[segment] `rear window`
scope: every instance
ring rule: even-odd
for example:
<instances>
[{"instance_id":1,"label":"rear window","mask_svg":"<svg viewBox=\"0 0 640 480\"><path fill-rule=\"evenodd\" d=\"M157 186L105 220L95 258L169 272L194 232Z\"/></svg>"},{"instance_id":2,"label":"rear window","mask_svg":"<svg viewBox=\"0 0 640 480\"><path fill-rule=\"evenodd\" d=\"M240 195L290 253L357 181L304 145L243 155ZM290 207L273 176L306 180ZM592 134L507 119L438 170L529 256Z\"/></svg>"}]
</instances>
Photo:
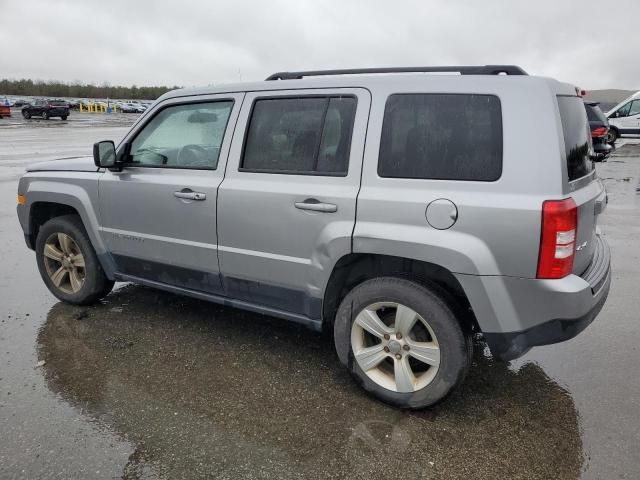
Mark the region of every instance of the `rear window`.
<instances>
[{"instance_id":1,"label":"rear window","mask_svg":"<svg viewBox=\"0 0 640 480\"><path fill-rule=\"evenodd\" d=\"M593 163L589 157L590 145L589 147L590 130L582 99L576 96L558 96L557 98L562 125L568 174L568 180L571 181L578 179L590 173L593 169Z\"/></svg>"},{"instance_id":2,"label":"rear window","mask_svg":"<svg viewBox=\"0 0 640 480\"><path fill-rule=\"evenodd\" d=\"M495 181L502 175L502 125L501 106L498 97L491 95L457 94L395 94L388 98L384 115L379 157L378 174L382 177L448 180Z\"/></svg>"},{"instance_id":3,"label":"rear window","mask_svg":"<svg viewBox=\"0 0 640 480\"><path fill-rule=\"evenodd\" d=\"M603 123L607 123L607 119L601 109L597 105L593 105L585 104L587 115L589 121L599 121Z\"/></svg>"}]
</instances>

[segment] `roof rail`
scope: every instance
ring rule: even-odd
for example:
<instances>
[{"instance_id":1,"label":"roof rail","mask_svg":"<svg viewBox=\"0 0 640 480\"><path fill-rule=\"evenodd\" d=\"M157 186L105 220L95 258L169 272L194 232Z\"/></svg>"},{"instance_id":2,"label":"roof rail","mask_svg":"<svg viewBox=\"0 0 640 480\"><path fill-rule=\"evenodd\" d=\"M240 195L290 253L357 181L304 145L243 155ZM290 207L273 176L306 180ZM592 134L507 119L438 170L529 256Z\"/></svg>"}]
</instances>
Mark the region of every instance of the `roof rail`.
<instances>
[{"instance_id":1,"label":"roof rail","mask_svg":"<svg viewBox=\"0 0 640 480\"><path fill-rule=\"evenodd\" d=\"M267 81L276 80L284 80L299 79L310 76L329 76L340 75L363 74L404 73L440 73L455 72L465 75L496 75L500 74L513 75L528 75L521 67L513 65L487 65L483 66L446 66L424 67L398 67L376 68L341 69L329 70L302 71L292 72L278 72L271 75L266 79Z\"/></svg>"}]
</instances>

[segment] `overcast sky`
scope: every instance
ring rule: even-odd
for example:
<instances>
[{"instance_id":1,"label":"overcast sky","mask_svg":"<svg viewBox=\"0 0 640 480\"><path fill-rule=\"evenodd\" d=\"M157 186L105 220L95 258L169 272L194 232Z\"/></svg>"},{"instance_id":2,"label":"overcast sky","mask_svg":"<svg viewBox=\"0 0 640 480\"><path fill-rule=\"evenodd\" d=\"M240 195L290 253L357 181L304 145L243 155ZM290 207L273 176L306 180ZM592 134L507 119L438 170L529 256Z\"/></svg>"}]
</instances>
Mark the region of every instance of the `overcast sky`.
<instances>
[{"instance_id":1,"label":"overcast sky","mask_svg":"<svg viewBox=\"0 0 640 480\"><path fill-rule=\"evenodd\" d=\"M532 74L550 76L588 88L640 89L640 0L593 1L579 0L436 0L432 1L370 0L366 1L280 0L0 0L0 77L90 82L124 85L207 85L241 80L261 80L273 71L346 67L398 66L502 63L519 65Z\"/></svg>"}]
</instances>

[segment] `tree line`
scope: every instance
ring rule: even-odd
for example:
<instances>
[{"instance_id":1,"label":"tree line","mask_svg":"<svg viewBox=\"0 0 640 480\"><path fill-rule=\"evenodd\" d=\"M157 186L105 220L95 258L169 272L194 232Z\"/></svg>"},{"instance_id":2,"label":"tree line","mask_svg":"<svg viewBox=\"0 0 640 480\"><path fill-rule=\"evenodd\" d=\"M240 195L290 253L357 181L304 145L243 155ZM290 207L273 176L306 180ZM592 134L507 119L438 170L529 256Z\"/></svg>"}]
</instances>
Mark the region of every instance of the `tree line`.
<instances>
[{"instance_id":1,"label":"tree line","mask_svg":"<svg viewBox=\"0 0 640 480\"><path fill-rule=\"evenodd\" d=\"M0 79L0 95L7 95L41 97L51 97L97 98L102 99L108 98L121 99L135 99L154 100L166 92L181 87L151 86L139 86L134 85L130 87L120 86L112 86L106 83L101 85L74 83L68 83L57 81L46 81L26 79L15 80L5 79Z\"/></svg>"}]
</instances>

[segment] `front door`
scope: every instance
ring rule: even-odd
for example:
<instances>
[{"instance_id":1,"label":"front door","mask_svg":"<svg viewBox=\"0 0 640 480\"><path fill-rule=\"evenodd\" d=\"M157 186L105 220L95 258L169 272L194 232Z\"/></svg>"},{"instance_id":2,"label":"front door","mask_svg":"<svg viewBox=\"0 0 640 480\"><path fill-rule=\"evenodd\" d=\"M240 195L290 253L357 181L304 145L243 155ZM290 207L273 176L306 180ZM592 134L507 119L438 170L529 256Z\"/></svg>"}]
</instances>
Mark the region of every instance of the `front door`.
<instances>
[{"instance_id":1,"label":"front door","mask_svg":"<svg viewBox=\"0 0 640 480\"><path fill-rule=\"evenodd\" d=\"M170 100L154 107L141 126L126 137L120 148L127 143L131 145L130 154L121 172L106 170L100 179L99 186L101 235L115 261L117 269L122 278L140 279L210 293L221 293L217 253L216 213L217 191L223 176L233 129L240 107L242 95L234 94Z\"/></svg>"},{"instance_id":2,"label":"front door","mask_svg":"<svg viewBox=\"0 0 640 480\"><path fill-rule=\"evenodd\" d=\"M355 221L355 212L370 99L369 91L361 89L328 89L250 93L246 96L238 123L237 134L233 140L226 175L219 192L218 226L220 266L226 293L231 297L299 316L301 320L319 321L322 292L335 260L351 251L351 237Z\"/></svg>"}]
</instances>

